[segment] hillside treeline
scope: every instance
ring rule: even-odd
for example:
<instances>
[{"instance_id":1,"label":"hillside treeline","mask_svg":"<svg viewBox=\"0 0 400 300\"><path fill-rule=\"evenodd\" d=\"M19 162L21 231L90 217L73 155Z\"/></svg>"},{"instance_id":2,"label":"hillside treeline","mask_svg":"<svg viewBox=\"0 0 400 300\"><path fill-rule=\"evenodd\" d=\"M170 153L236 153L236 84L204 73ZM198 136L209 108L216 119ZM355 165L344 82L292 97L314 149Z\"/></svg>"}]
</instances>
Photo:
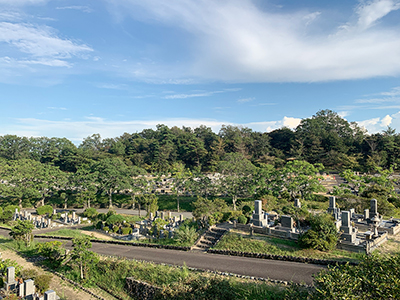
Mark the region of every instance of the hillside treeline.
<instances>
[{"instance_id":1,"label":"hillside treeline","mask_svg":"<svg viewBox=\"0 0 400 300\"><path fill-rule=\"evenodd\" d=\"M156 129L146 129L137 133L125 133L119 137L102 139L99 134L94 134L84 139L79 146L74 145L71 141L65 138L31 137L31 138L8 135L0 136L0 157L7 160L29 159L59 167L61 171L76 172L80 166L107 158L116 157L121 159L129 166L137 166L149 172L170 172L176 163L181 163L188 169L204 172L217 171L217 165L228 153L239 153L243 155L256 166L268 164L278 168L284 165L285 161L295 159L304 160L310 163L322 163L326 169L339 171L347 169L365 172L373 171L377 167L388 168L397 164L400 158L400 136L390 127L381 133L369 134L355 123L350 123L331 110L321 110L310 118L303 119L296 129L282 128L268 133L256 132L249 128L229 125L223 126L217 134L208 127L202 126L196 128L184 127L180 128L157 125Z\"/></svg>"}]
</instances>

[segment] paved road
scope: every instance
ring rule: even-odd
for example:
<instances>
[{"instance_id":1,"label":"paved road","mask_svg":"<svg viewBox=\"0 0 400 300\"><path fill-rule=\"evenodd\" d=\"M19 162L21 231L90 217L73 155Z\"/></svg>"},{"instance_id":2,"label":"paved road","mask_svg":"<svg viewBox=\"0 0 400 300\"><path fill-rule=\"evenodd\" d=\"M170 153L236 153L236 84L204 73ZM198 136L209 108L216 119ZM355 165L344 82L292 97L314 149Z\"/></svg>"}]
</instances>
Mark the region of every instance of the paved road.
<instances>
[{"instance_id":1,"label":"paved road","mask_svg":"<svg viewBox=\"0 0 400 300\"><path fill-rule=\"evenodd\" d=\"M171 250L107 244L97 243L92 243L92 251L105 255L118 256L132 259L148 261L158 263L163 263L181 266L185 264L189 267L237 274L249 276L267 278L279 280L310 284L312 283L312 274L316 273L325 267L318 265L260 259L220 255L189 251L190 252ZM8 231L0 229L0 234L9 237ZM66 248L71 248L71 241L65 241Z\"/></svg>"}]
</instances>

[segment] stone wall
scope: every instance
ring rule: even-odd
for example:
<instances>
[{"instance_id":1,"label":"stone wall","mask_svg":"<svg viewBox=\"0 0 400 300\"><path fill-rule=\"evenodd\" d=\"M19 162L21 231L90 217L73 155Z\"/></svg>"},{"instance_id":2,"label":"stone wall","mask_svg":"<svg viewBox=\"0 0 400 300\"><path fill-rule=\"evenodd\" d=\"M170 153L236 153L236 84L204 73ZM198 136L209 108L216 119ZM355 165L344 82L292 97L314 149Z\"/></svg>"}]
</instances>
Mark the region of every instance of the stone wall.
<instances>
[{"instance_id":1,"label":"stone wall","mask_svg":"<svg viewBox=\"0 0 400 300\"><path fill-rule=\"evenodd\" d=\"M253 226L253 232L259 234L270 236L295 240L299 240L298 239L300 235L299 233L291 232L288 230L282 230L269 227L263 227ZM238 224L237 223L235 229L241 230L246 232L250 232L250 225Z\"/></svg>"},{"instance_id":2,"label":"stone wall","mask_svg":"<svg viewBox=\"0 0 400 300\"><path fill-rule=\"evenodd\" d=\"M136 280L132 277L127 277L126 280L125 284L125 288L130 295L135 299L148 300L154 299L154 298L161 290L160 288L138 280Z\"/></svg>"}]
</instances>

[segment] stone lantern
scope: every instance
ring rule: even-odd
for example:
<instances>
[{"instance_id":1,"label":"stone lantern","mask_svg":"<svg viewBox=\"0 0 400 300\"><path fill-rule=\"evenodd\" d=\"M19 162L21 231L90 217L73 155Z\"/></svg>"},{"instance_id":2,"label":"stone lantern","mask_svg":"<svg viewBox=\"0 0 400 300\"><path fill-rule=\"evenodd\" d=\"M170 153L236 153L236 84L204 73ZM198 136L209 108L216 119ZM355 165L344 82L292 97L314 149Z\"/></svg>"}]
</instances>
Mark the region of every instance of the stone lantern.
<instances>
[{"instance_id":1,"label":"stone lantern","mask_svg":"<svg viewBox=\"0 0 400 300\"><path fill-rule=\"evenodd\" d=\"M380 221L380 219L376 216L374 216L371 220L373 226L374 232L373 236L376 237L378 237L378 229Z\"/></svg>"}]
</instances>

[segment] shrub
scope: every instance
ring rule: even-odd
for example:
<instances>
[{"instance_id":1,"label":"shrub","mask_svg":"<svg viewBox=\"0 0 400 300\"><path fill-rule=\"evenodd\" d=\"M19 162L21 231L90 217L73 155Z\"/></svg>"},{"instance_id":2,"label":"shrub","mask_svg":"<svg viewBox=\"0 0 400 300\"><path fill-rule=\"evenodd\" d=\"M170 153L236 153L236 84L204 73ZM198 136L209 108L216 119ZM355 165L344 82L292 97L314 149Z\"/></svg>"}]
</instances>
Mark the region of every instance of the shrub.
<instances>
[{"instance_id":1,"label":"shrub","mask_svg":"<svg viewBox=\"0 0 400 300\"><path fill-rule=\"evenodd\" d=\"M24 280L31 279L35 280L35 279L38 275L38 274L37 270L33 269L23 269L22 271L21 269L20 275Z\"/></svg>"},{"instance_id":2,"label":"shrub","mask_svg":"<svg viewBox=\"0 0 400 300\"><path fill-rule=\"evenodd\" d=\"M300 246L307 248L312 248L318 250L325 251L335 249L338 238L336 227L333 220L332 216L327 214L318 214L320 215L310 216L306 219L310 222L311 228L304 234L300 237L299 242Z\"/></svg>"},{"instance_id":3,"label":"shrub","mask_svg":"<svg viewBox=\"0 0 400 300\"><path fill-rule=\"evenodd\" d=\"M53 209L52 206L48 205L43 205L45 206L41 206L36 209L37 214L40 215L44 215L46 214L51 215L53 213Z\"/></svg>"},{"instance_id":4,"label":"shrub","mask_svg":"<svg viewBox=\"0 0 400 300\"><path fill-rule=\"evenodd\" d=\"M89 218L91 219L95 218L98 214L97 210L94 208L87 208L84 212L83 214L84 216Z\"/></svg>"},{"instance_id":5,"label":"shrub","mask_svg":"<svg viewBox=\"0 0 400 300\"><path fill-rule=\"evenodd\" d=\"M186 245L192 245L196 240L198 236L198 235L195 228L194 227L186 226L180 226L175 232L174 239L181 244Z\"/></svg>"},{"instance_id":6,"label":"shrub","mask_svg":"<svg viewBox=\"0 0 400 300\"><path fill-rule=\"evenodd\" d=\"M95 226L96 229L101 229L102 228L103 220L102 222L101 220L97 222Z\"/></svg>"},{"instance_id":7,"label":"shrub","mask_svg":"<svg viewBox=\"0 0 400 300\"><path fill-rule=\"evenodd\" d=\"M103 229L104 231L109 232L110 230L108 226L104 226Z\"/></svg>"},{"instance_id":8,"label":"shrub","mask_svg":"<svg viewBox=\"0 0 400 300\"><path fill-rule=\"evenodd\" d=\"M36 277L34 282L36 287L42 294L49 289L51 278L52 280L52 276L51 275L43 274L41 275L39 275Z\"/></svg>"},{"instance_id":9,"label":"shrub","mask_svg":"<svg viewBox=\"0 0 400 300\"><path fill-rule=\"evenodd\" d=\"M120 228L118 226L114 226L112 230L115 234L116 233L118 232Z\"/></svg>"},{"instance_id":10,"label":"shrub","mask_svg":"<svg viewBox=\"0 0 400 300\"><path fill-rule=\"evenodd\" d=\"M122 224L125 219L122 215L116 214L112 214L114 215L110 215L106 220L106 223L110 225L118 224Z\"/></svg>"},{"instance_id":11,"label":"shrub","mask_svg":"<svg viewBox=\"0 0 400 300\"><path fill-rule=\"evenodd\" d=\"M132 232L132 228L130 227L125 227L121 229L123 235L131 234Z\"/></svg>"},{"instance_id":12,"label":"shrub","mask_svg":"<svg viewBox=\"0 0 400 300\"><path fill-rule=\"evenodd\" d=\"M242 224L247 224L247 217L243 215L240 215L238 218L238 222Z\"/></svg>"},{"instance_id":13,"label":"shrub","mask_svg":"<svg viewBox=\"0 0 400 300\"><path fill-rule=\"evenodd\" d=\"M242 211L243 215L247 216L248 213L249 215L252 211L251 207L248 205L244 205L242 209Z\"/></svg>"}]
</instances>

